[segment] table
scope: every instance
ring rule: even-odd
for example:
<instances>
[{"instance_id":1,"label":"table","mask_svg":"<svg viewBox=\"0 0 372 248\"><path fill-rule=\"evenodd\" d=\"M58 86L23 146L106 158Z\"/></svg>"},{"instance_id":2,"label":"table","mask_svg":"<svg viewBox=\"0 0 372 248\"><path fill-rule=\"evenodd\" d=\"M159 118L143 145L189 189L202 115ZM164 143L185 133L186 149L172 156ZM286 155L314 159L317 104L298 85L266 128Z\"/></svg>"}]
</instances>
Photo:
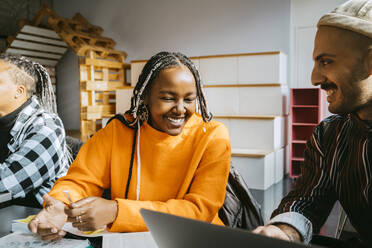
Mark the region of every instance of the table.
<instances>
[{"instance_id":1,"label":"table","mask_svg":"<svg viewBox=\"0 0 372 248\"><path fill-rule=\"evenodd\" d=\"M31 215L37 214L41 209L35 208L16 205L12 205L0 209L0 238L11 233L11 226L12 220L17 219L22 219L27 217ZM133 245L130 247L144 247L138 245L143 243L150 244L146 247L156 247L155 243L149 234L136 234L143 236L136 237L135 233L131 234L124 234L124 236L129 236L125 238L127 243ZM114 233L109 236L112 242L106 242L106 247L113 247L117 248L119 247L113 244L124 242L118 233ZM89 239L93 248L102 248L102 236L97 238L89 238ZM66 238L78 238L75 236L70 234L66 234Z\"/></svg>"},{"instance_id":2,"label":"table","mask_svg":"<svg viewBox=\"0 0 372 248\"><path fill-rule=\"evenodd\" d=\"M11 233L11 226L12 220L16 219L20 219L28 217L30 215L37 214L41 209L34 208L15 205L13 205L0 209L0 224L1 222L0 229L0 237L2 237L6 235Z\"/></svg>"},{"instance_id":3,"label":"table","mask_svg":"<svg viewBox=\"0 0 372 248\"><path fill-rule=\"evenodd\" d=\"M28 217L29 215L33 215L38 213L42 209L35 208L16 205L12 205L0 209L0 238L7 235L11 233L11 228L12 220L17 219L22 219ZM97 244L92 247L101 247L102 240L97 243L99 244Z\"/></svg>"}]
</instances>

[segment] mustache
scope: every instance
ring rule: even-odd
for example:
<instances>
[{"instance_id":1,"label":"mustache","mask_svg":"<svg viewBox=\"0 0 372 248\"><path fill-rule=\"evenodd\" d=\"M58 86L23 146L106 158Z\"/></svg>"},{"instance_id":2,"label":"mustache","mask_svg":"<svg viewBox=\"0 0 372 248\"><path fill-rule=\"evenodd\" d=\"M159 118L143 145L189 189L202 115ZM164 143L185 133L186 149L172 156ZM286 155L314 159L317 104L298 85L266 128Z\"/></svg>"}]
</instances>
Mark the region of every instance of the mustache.
<instances>
[{"instance_id":1,"label":"mustache","mask_svg":"<svg viewBox=\"0 0 372 248\"><path fill-rule=\"evenodd\" d=\"M332 83L328 83L328 82L326 83L322 83L320 87L320 88L324 90L331 89L336 89L338 88L336 84Z\"/></svg>"}]
</instances>

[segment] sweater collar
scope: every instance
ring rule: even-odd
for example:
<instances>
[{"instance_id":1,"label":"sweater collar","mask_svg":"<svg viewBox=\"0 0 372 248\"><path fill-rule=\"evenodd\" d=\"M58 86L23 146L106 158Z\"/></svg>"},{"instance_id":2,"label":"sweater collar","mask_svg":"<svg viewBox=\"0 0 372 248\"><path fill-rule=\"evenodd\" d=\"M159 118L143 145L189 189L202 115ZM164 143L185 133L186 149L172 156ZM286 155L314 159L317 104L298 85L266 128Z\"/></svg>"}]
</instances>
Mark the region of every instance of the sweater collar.
<instances>
[{"instance_id":1,"label":"sweater collar","mask_svg":"<svg viewBox=\"0 0 372 248\"><path fill-rule=\"evenodd\" d=\"M42 109L36 97L34 96L32 96L28 105L24 107L22 111L19 113L14 125L10 132L10 133L14 138L18 132L19 133L28 121L32 115L33 116L36 112L41 111L42 111Z\"/></svg>"}]
</instances>

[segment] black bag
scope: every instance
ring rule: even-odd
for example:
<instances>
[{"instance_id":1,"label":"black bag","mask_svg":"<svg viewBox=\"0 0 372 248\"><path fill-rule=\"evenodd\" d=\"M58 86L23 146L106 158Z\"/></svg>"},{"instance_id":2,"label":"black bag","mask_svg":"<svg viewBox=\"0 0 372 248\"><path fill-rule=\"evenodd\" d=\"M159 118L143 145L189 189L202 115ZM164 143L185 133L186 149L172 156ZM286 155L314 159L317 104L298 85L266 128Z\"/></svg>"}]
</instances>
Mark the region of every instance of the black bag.
<instances>
[{"instance_id":1,"label":"black bag","mask_svg":"<svg viewBox=\"0 0 372 248\"><path fill-rule=\"evenodd\" d=\"M224 204L218 213L220 218L226 226L245 229L252 230L259 226L264 224L263 219L261 213L261 207L258 203L253 197L248 188L244 180L235 168L231 165L229 174L228 183L227 183L225 200Z\"/></svg>"}]
</instances>

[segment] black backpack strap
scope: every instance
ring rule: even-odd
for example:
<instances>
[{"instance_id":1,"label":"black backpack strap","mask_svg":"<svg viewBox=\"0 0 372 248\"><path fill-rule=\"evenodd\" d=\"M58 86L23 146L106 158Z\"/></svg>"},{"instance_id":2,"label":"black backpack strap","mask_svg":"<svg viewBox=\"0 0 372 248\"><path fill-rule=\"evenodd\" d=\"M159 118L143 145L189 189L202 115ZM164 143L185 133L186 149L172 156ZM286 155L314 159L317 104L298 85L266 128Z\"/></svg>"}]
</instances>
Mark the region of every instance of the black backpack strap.
<instances>
[{"instance_id":1,"label":"black backpack strap","mask_svg":"<svg viewBox=\"0 0 372 248\"><path fill-rule=\"evenodd\" d=\"M128 122L124 117L122 114L116 114L116 115L112 117L108 120L106 125L108 125L112 120L116 119L118 120L126 126L132 129L136 129L136 127L130 126Z\"/></svg>"},{"instance_id":2,"label":"black backpack strap","mask_svg":"<svg viewBox=\"0 0 372 248\"><path fill-rule=\"evenodd\" d=\"M125 195L125 199L129 198L128 197L129 188L132 175L133 164L134 162L134 156L136 143L137 129L138 128L134 129L134 133L133 140L131 156L130 165L129 169L128 178L126 186Z\"/></svg>"}]
</instances>

